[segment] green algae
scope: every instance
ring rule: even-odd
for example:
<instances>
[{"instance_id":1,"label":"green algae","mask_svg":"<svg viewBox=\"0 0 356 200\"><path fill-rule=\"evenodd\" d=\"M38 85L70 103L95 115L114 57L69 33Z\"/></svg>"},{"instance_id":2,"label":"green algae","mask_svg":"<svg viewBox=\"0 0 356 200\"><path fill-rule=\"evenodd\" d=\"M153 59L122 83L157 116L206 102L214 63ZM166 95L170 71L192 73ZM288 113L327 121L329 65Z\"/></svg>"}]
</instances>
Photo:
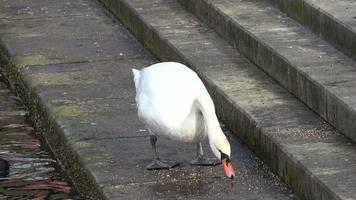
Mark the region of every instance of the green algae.
<instances>
[{"instance_id":1,"label":"green algae","mask_svg":"<svg viewBox=\"0 0 356 200\"><path fill-rule=\"evenodd\" d=\"M88 84L92 84L97 83L97 81L93 79L88 78L86 79L83 73L79 72L71 72L69 73L38 73L29 75L29 78L31 81L32 86L37 87L35 86L43 85L47 86L54 85L75 85Z\"/></svg>"},{"instance_id":2,"label":"green algae","mask_svg":"<svg viewBox=\"0 0 356 200\"><path fill-rule=\"evenodd\" d=\"M32 65L46 65L51 64L60 63L60 59L53 58L49 58L43 55L30 55L26 56L14 56L13 61L14 64L20 67L22 67Z\"/></svg>"},{"instance_id":3,"label":"green algae","mask_svg":"<svg viewBox=\"0 0 356 200\"><path fill-rule=\"evenodd\" d=\"M90 110L80 106L74 105L59 105L61 106L56 106L52 108L51 107L52 112L55 116L59 116L72 117L81 116L86 114L90 112Z\"/></svg>"},{"instance_id":4,"label":"green algae","mask_svg":"<svg viewBox=\"0 0 356 200\"><path fill-rule=\"evenodd\" d=\"M92 147L93 144L89 142L85 141L78 141L72 144L73 149L74 148L88 148Z\"/></svg>"}]
</instances>

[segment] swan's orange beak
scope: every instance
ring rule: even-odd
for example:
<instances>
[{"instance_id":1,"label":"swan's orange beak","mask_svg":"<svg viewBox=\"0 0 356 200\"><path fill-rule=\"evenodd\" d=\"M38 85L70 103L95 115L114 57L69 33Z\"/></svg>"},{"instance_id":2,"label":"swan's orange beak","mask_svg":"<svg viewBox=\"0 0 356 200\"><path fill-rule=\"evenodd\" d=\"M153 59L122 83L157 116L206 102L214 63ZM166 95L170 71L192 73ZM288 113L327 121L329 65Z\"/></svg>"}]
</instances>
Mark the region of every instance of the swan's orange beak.
<instances>
[{"instance_id":1,"label":"swan's orange beak","mask_svg":"<svg viewBox=\"0 0 356 200\"><path fill-rule=\"evenodd\" d=\"M233 167L230 161L231 160L229 160L226 158L225 157L222 161L223 166L226 174L227 176L227 177L231 178L231 179L235 177L235 172Z\"/></svg>"}]
</instances>

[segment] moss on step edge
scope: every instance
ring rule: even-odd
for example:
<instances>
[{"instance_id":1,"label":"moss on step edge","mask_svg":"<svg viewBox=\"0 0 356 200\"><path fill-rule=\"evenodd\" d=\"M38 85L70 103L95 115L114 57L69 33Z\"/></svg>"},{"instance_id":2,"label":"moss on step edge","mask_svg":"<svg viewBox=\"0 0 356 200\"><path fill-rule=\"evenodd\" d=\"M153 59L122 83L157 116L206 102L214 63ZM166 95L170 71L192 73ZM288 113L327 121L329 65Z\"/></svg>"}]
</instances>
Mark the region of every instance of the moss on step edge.
<instances>
[{"instance_id":1,"label":"moss on step edge","mask_svg":"<svg viewBox=\"0 0 356 200\"><path fill-rule=\"evenodd\" d=\"M42 55L29 55L27 56L15 56L12 63L16 64L19 68L32 65L41 65L39 66L50 64L57 63L61 61L59 59L51 58L47 58L46 56Z\"/></svg>"}]
</instances>

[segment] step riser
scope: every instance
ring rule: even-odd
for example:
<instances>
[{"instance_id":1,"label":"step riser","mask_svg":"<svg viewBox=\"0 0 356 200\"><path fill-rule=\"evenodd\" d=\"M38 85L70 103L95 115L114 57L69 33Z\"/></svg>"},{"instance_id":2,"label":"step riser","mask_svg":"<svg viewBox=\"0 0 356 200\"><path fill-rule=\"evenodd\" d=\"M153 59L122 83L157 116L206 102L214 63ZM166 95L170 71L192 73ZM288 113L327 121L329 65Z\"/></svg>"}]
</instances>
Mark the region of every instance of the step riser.
<instances>
[{"instance_id":1,"label":"step riser","mask_svg":"<svg viewBox=\"0 0 356 200\"><path fill-rule=\"evenodd\" d=\"M204 73L199 73L215 102L218 116L243 140L265 161L279 176L283 177L286 182L291 185L294 190L304 199L320 199L327 200L338 199L316 179L310 176L308 171L288 154L270 138L268 137L269 133L260 127L256 127L256 121L248 114L244 110L228 100L227 96L213 83L208 80ZM183 55L172 45L167 41L151 26L146 23L125 1L105 0L101 0L108 9L112 11L131 32L161 60L172 60L184 63L196 70L198 69L188 58Z\"/></svg>"},{"instance_id":2,"label":"step riser","mask_svg":"<svg viewBox=\"0 0 356 200\"><path fill-rule=\"evenodd\" d=\"M356 50L355 46L356 42L356 33L345 26L341 24L335 19L328 14L315 7L309 3L304 0L294 0L286 2L285 0L268 0L277 6L280 10L286 13L291 17L296 20L312 29L316 33L320 35L327 40L337 48L345 53L349 56L356 60Z\"/></svg>"},{"instance_id":3,"label":"step riser","mask_svg":"<svg viewBox=\"0 0 356 200\"><path fill-rule=\"evenodd\" d=\"M259 67L276 80L284 87L286 88L308 106L341 132L354 141L356 141L356 135L353 131L356 130L356 113L344 103L330 92L308 77L308 75L298 70L291 63L276 52L258 41L256 38L239 25L226 19L223 13L216 10L205 1L207 0L197 0L193 1L185 0L178 0L181 4L194 13L202 20L209 24L209 26L215 29L221 36L230 41L247 57Z\"/></svg>"}]
</instances>

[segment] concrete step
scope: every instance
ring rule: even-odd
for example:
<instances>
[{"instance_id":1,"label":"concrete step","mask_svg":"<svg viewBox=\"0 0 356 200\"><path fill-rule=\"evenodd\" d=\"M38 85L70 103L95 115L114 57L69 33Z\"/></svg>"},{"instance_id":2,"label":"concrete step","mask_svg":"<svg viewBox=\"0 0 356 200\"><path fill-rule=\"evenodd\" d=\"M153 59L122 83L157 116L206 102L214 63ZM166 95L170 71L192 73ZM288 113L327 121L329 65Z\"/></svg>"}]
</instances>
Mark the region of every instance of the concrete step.
<instances>
[{"instance_id":1,"label":"concrete step","mask_svg":"<svg viewBox=\"0 0 356 200\"><path fill-rule=\"evenodd\" d=\"M320 38L311 31L287 16L268 2L263 0L199 0L193 1L177 0L202 19L232 43L247 57L259 67L271 76L346 136L355 142L356 138L356 93L356 63L351 59Z\"/></svg>"},{"instance_id":2,"label":"concrete step","mask_svg":"<svg viewBox=\"0 0 356 200\"><path fill-rule=\"evenodd\" d=\"M356 47L355 49L356 41L356 1L340 0L336 1L330 0L295 0L291 1L281 0L269 0L282 11L288 14L289 16L310 28L315 32L320 35L336 47L354 59L356 59Z\"/></svg>"},{"instance_id":3,"label":"concrete step","mask_svg":"<svg viewBox=\"0 0 356 200\"><path fill-rule=\"evenodd\" d=\"M174 60L184 62L198 72L208 87L214 99L219 117L280 176L297 192L302 199L355 199L356 195L353 191L356 185L356 146L329 125L271 78L250 62L219 36L173 0L101 0L132 32L142 42L158 57L163 60Z\"/></svg>"},{"instance_id":4,"label":"concrete step","mask_svg":"<svg viewBox=\"0 0 356 200\"><path fill-rule=\"evenodd\" d=\"M158 139L158 152L162 157L176 159L182 162L181 166L171 170L149 171L144 168L153 159L147 131L138 120L134 100L135 93L131 68L142 68L158 61L96 1L90 0L64 1L40 0L0 0L0 31L1 51L0 55L1 65L13 85L31 111L30 116L42 130L51 148L78 188L86 199L239 199L297 199L291 190L272 173L246 146L242 145L230 131L224 130L232 145L233 159L238 171L238 178L232 180L225 178L221 166L209 167L192 167L187 162L195 157L195 145L188 144L185 145L162 139ZM206 156L213 156L205 143Z\"/></svg>"}]
</instances>

